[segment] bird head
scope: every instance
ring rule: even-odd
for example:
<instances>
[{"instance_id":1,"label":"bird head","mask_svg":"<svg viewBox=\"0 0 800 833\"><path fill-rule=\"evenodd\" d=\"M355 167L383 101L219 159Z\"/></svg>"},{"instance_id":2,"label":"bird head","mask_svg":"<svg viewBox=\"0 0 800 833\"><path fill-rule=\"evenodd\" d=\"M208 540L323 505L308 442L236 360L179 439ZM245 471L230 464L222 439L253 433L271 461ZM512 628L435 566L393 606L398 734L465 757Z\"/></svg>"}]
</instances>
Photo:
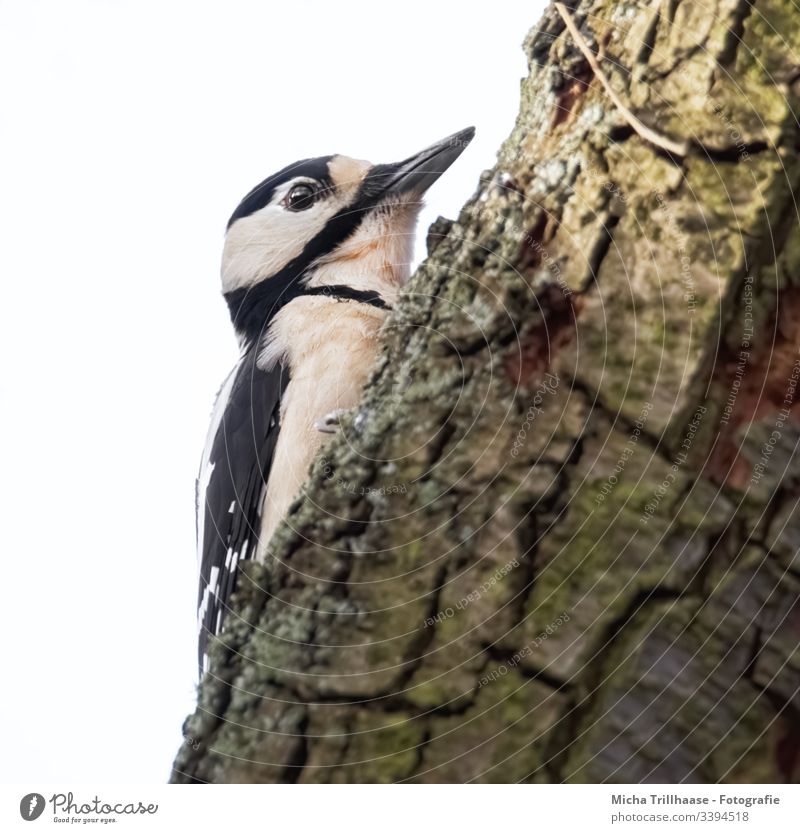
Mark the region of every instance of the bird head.
<instances>
[{"instance_id":1,"label":"bird head","mask_svg":"<svg viewBox=\"0 0 800 833\"><path fill-rule=\"evenodd\" d=\"M339 155L302 160L288 166L262 181L243 198L228 222L222 262L222 286L236 330L245 337L257 336L280 307L310 288L328 285L345 285L353 289L395 293L408 276L413 255L414 230L425 192L464 150L474 136L474 128L468 128L445 138L399 163L375 164Z\"/></svg>"}]
</instances>

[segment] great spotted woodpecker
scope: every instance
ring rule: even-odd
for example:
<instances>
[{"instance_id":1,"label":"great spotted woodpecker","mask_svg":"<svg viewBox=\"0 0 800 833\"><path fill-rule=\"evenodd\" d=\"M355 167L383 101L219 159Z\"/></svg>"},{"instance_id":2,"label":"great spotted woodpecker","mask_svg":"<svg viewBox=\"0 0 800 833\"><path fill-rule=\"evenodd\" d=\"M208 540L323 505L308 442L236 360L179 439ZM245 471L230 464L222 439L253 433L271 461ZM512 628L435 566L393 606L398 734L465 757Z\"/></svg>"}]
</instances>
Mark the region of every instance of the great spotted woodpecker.
<instances>
[{"instance_id":1,"label":"great spotted woodpecker","mask_svg":"<svg viewBox=\"0 0 800 833\"><path fill-rule=\"evenodd\" d=\"M240 562L247 558L266 559L270 536L300 490L314 456L336 424L340 410L354 407L377 355L380 329L410 273L416 222L425 192L463 151L475 134L469 127L398 163L377 165L339 155L301 160L266 178L243 198L228 222L221 269L222 288L241 347L241 357L217 395L197 483L198 545L200 572L198 604L200 674L207 669L207 643L221 630Z\"/></svg>"}]
</instances>

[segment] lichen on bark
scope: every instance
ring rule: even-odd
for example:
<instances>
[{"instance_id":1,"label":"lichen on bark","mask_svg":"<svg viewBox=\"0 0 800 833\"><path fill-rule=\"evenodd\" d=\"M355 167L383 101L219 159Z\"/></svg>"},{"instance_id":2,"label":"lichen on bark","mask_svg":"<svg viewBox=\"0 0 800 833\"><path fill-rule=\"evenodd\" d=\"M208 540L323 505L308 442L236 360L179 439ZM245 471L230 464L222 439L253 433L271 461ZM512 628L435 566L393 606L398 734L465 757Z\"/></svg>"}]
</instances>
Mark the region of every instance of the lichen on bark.
<instances>
[{"instance_id":1,"label":"lichen on bark","mask_svg":"<svg viewBox=\"0 0 800 833\"><path fill-rule=\"evenodd\" d=\"M800 629L797 503L800 492L796 388L800 365L800 239L797 208L800 29L796 10L783 0L629 3L585 0L569 11L614 90L649 128L687 144L686 155L674 156L643 138L613 104L553 7L524 41L529 64L516 126L455 223L439 221L429 235L429 252L387 328L385 350L360 406L311 472L306 492L276 535L269 563L244 565L229 624L217 645L173 771L177 782L796 781L800 773Z\"/></svg>"}]
</instances>

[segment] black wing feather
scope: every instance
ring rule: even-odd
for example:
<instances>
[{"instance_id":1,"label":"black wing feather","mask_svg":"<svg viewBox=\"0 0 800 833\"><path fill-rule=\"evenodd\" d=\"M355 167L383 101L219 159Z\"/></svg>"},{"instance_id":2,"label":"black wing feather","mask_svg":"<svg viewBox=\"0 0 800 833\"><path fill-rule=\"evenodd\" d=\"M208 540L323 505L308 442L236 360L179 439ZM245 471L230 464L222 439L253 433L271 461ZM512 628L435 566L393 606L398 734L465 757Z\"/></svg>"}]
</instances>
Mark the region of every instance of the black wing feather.
<instances>
[{"instance_id":1,"label":"black wing feather","mask_svg":"<svg viewBox=\"0 0 800 833\"><path fill-rule=\"evenodd\" d=\"M208 439L212 446L206 458L213 468L204 493L198 495L198 529L202 529L198 602L199 643L198 648L200 671L202 676L209 640L220 631L230 596L235 587L239 561L254 554L257 548L260 523L260 508L280 428L280 402L288 380L288 371L281 363L267 371L261 370L256 363L258 351L256 343L247 350L236 369L227 400L217 404L223 411L215 435Z\"/></svg>"}]
</instances>

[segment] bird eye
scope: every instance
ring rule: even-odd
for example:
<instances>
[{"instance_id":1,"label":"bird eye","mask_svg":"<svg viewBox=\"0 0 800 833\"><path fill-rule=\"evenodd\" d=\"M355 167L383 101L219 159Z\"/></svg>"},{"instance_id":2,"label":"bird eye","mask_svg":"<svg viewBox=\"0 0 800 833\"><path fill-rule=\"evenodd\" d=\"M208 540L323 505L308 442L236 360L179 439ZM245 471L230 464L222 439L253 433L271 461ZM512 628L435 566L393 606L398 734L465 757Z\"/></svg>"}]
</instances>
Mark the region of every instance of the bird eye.
<instances>
[{"instance_id":1,"label":"bird eye","mask_svg":"<svg viewBox=\"0 0 800 833\"><path fill-rule=\"evenodd\" d=\"M317 194L316 190L309 184L301 183L293 187L288 194L285 201L286 208L292 211L300 211L308 209L314 204Z\"/></svg>"}]
</instances>

